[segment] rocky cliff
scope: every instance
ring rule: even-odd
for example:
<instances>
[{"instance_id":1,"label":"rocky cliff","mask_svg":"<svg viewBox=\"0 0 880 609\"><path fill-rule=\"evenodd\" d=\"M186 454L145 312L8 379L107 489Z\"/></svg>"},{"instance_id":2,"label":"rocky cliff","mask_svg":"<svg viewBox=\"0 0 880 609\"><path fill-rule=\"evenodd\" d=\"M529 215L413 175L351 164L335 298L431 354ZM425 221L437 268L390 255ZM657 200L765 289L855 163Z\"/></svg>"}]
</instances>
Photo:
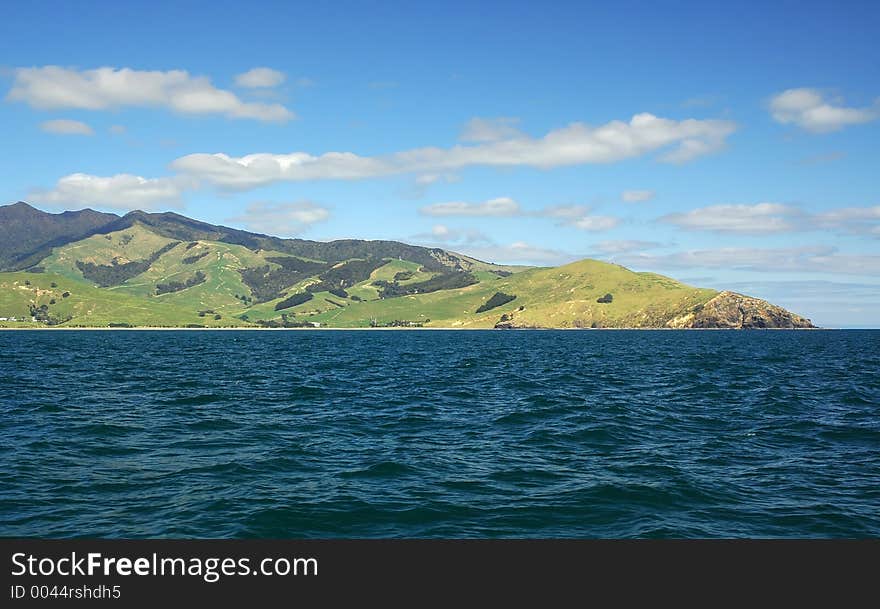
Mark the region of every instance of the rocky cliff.
<instances>
[{"instance_id":1,"label":"rocky cliff","mask_svg":"<svg viewBox=\"0 0 880 609\"><path fill-rule=\"evenodd\" d=\"M677 317L667 322L666 326L673 328L716 328L739 329L781 328L790 329L815 327L810 320L797 315L767 301L729 291L723 291L701 306L695 307L695 310L685 315Z\"/></svg>"}]
</instances>

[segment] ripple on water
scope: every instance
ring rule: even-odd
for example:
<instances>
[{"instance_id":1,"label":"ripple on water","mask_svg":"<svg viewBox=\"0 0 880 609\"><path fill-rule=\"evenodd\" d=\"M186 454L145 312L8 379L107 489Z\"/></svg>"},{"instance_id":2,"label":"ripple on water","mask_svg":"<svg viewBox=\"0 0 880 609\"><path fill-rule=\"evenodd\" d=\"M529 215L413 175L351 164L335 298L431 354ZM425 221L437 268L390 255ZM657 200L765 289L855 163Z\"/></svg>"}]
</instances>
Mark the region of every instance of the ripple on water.
<instances>
[{"instance_id":1,"label":"ripple on water","mask_svg":"<svg viewBox=\"0 0 880 609\"><path fill-rule=\"evenodd\" d=\"M208 537L876 537L880 526L880 331L774 332L140 332L86 332L0 332L0 434L0 534L7 536Z\"/></svg>"}]
</instances>

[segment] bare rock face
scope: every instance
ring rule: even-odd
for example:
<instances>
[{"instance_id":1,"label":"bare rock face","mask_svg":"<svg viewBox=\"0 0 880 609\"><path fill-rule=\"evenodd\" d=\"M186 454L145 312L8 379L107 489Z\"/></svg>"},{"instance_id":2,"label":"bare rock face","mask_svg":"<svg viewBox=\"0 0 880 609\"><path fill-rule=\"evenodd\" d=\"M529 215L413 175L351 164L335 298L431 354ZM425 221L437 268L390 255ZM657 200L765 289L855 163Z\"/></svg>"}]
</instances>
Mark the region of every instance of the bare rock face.
<instances>
[{"instance_id":1,"label":"bare rock face","mask_svg":"<svg viewBox=\"0 0 880 609\"><path fill-rule=\"evenodd\" d=\"M739 329L783 328L789 329L802 328L815 328L811 321L763 300L728 291L723 291L689 314L670 320L666 326L677 328L716 328Z\"/></svg>"},{"instance_id":2,"label":"bare rock face","mask_svg":"<svg viewBox=\"0 0 880 609\"><path fill-rule=\"evenodd\" d=\"M517 314L524 310L524 307L520 306L517 310L503 314L494 327L496 329L536 329L539 327L517 318Z\"/></svg>"}]
</instances>

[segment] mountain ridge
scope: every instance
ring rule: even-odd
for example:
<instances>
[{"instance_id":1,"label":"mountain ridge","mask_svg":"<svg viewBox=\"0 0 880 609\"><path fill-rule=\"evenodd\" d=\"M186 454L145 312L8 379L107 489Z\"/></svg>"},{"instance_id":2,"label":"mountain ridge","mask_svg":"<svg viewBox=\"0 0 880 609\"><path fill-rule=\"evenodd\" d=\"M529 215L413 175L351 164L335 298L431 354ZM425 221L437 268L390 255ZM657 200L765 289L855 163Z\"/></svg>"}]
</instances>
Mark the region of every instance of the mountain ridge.
<instances>
[{"instance_id":1,"label":"mountain ridge","mask_svg":"<svg viewBox=\"0 0 880 609\"><path fill-rule=\"evenodd\" d=\"M173 212L150 213L139 210L133 210L122 216L99 212L89 209L52 214L35 208L24 202L20 201L14 204L0 207L0 228L14 219L7 210L26 210L31 217L41 220L52 219L55 226L80 214L99 215L105 222L98 222L87 231L77 230L76 226L71 226L66 233L43 237L40 241L41 247L50 244L56 247L96 234L105 234L126 229L139 222L167 237L184 241L208 240L240 245L253 249L268 249L299 256L338 262L355 257L368 255L371 248L381 247L386 249L388 255L407 255L424 258L424 251L449 254L456 260L461 257L440 248L429 248L388 240L343 239L326 242L293 238L287 239L199 221ZM6 261L5 250L14 240L13 235L4 235L0 229L0 248L0 271L25 270L24 261L10 266ZM19 256L19 260L31 262L32 256L43 251L39 249L30 252L26 258ZM30 232L34 233L41 223L31 220ZM453 260L448 266L454 266L457 261ZM428 264L435 264L427 259Z\"/></svg>"},{"instance_id":2,"label":"mountain ridge","mask_svg":"<svg viewBox=\"0 0 880 609\"><path fill-rule=\"evenodd\" d=\"M0 270L20 270L32 265L41 258L47 250L90 236L94 232L120 216L114 214L98 212L89 208L52 214L37 209L22 201L13 204L0 207Z\"/></svg>"}]
</instances>

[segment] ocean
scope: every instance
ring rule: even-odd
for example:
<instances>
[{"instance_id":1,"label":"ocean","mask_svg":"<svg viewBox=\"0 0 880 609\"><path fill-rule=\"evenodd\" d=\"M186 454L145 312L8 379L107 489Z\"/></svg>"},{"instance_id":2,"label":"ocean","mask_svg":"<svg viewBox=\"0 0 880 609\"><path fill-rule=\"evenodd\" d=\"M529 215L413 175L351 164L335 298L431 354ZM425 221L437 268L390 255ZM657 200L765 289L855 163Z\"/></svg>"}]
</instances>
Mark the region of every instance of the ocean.
<instances>
[{"instance_id":1,"label":"ocean","mask_svg":"<svg viewBox=\"0 0 880 609\"><path fill-rule=\"evenodd\" d=\"M880 331L46 331L0 331L0 536L52 537L319 538L355 537L534 538L880 537Z\"/></svg>"}]
</instances>

